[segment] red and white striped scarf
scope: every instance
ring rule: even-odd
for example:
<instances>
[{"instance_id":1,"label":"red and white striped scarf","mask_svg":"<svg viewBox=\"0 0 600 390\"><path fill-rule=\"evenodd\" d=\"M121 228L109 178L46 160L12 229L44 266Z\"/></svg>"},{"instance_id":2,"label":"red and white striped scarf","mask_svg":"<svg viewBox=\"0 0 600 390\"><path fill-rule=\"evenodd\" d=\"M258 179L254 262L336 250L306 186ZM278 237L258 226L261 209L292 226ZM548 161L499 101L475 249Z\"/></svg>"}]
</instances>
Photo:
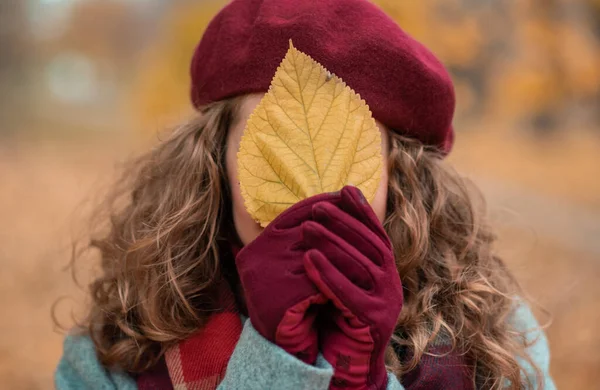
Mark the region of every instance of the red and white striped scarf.
<instances>
[{"instance_id":1,"label":"red and white striped scarf","mask_svg":"<svg viewBox=\"0 0 600 390\"><path fill-rule=\"evenodd\" d=\"M215 390L224 377L228 363L241 334L242 326L240 314L237 309L234 295L225 282L220 285L220 305L223 309L211 315L205 326L187 339L168 349L163 360L153 369L141 375L137 379L138 389L143 390Z\"/></svg>"}]
</instances>

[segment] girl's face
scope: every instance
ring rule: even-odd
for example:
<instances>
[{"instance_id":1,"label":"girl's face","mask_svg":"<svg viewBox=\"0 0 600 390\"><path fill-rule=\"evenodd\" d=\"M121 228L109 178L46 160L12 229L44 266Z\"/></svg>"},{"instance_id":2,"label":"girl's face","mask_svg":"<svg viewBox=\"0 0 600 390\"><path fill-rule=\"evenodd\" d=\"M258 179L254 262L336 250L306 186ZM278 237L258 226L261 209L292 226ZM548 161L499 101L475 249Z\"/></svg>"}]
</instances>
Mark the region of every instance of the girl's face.
<instances>
[{"instance_id":1,"label":"girl's face","mask_svg":"<svg viewBox=\"0 0 600 390\"><path fill-rule=\"evenodd\" d=\"M244 204L237 175L237 153L239 149L240 141L248 119L250 115L259 103L264 94L252 94L246 96L242 101L236 121L229 130L227 141L226 166L230 186L232 193L232 203L234 224L239 237L244 245L250 244L264 229L256 222L251 217L247 211ZM386 212L388 181L388 163L387 158L389 153L388 149L389 141L387 130L381 123L376 122L381 134L384 163L382 168L380 184L376 192L375 197L371 205L380 221L383 222Z\"/></svg>"}]
</instances>

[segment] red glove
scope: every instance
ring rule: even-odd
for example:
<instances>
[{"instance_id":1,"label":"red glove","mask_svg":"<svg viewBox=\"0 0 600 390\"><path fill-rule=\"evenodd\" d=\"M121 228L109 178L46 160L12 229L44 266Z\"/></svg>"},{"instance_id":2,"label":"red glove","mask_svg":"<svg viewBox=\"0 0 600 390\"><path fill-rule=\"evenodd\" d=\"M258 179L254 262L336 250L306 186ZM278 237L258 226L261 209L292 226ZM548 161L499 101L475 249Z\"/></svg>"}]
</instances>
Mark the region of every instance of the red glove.
<instances>
[{"instance_id":1,"label":"red glove","mask_svg":"<svg viewBox=\"0 0 600 390\"><path fill-rule=\"evenodd\" d=\"M328 315L330 326L320 330L322 354L336 369L330 389L385 389L387 385L387 373L384 360L384 352L390 340L403 304L403 296L400 278L397 271L390 241L381 224L358 188L346 186L341 192L341 201L338 206L325 200L313 206L313 220L303 224L305 242L310 248L305 258L305 267L310 278L324 295L331 300L337 309Z\"/></svg>"},{"instance_id":2,"label":"red glove","mask_svg":"<svg viewBox=\"0 0 600 390\"><path fill-rule=\"evenodd\" d=\"M307 249L302 240L302 223L312 218L312 206L318 202L337 203L341 197L339 192L318 195L304 200L287 209L268 225L258 238L243 248L236 257L236 263L244 293L251 323L262 336L281 347L289 353L309 364L314 364L318 353L318 337L313 325L317 312L315 305L321 304L327 301L306 274L303 261Z\"/></svg>"}]
</instances>

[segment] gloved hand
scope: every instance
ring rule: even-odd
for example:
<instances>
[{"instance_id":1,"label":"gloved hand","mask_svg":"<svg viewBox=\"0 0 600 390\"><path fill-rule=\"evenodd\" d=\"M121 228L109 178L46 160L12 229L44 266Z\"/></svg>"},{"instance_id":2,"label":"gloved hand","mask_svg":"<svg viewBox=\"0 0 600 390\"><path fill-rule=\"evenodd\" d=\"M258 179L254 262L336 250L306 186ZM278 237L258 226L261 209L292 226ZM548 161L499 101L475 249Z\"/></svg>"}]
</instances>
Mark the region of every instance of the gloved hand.
<instances>
[{"instance_id":1,"label":"gloved hand","mask_svg":"<svg viewBox=\"0 0 600 390\"><path fill-rule=\"evenodd\" d=\"M323 294L330 299L337 310L327 313L329 326L319 329L323 356L334 366L334 376L330 389L385 389L387 384L387 373L384 360L384 352L390 340L403 304L402 288L389 238L370 206L358 188L346 186L341 190L341 202L337 205L325 200L313 205L313 221L304 222L303 229L305 243L311 248L305 257L305 267L309 277Z\"/></svg>"},{"instance_id":2,"label":"gloved hand","mask_svg":"<svg viewBox=\"0 0 600 390\"><path fill-rule=\"evenodd\" d=\"M339 192L322 194L308 198L294 205L282 213L266 227L264 231L252 242L240 250L236 258L236 264L244 293L251 323L262 336L308 364L314 364L318 353L318 337L313 325L317 312L317 306L328 301L308 277L303 264L306 248L302 241L302 224L312 219L312 206L318 202L337 203L341 197Z\"/></svg>"}]
</instances>

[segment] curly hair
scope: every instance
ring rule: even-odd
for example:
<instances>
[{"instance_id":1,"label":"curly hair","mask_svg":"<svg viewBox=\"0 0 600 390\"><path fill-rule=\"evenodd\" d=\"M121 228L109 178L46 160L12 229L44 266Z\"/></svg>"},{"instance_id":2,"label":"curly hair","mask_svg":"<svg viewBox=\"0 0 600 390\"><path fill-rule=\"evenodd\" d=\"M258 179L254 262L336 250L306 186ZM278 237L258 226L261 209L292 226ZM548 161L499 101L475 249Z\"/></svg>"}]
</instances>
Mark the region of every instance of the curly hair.
<instances>
[{"instance_id":1,"label":"curly hair","mask_svg":"<svg viewBox=\"0 0 600 390\"><path fill-rule=\"evenodd\" d=\"M85 321L79 325L94 341L101 363L107 367L117 367L131 373L140 373L153 366L169 347L201 328L213 311L218 310L217 283L224 277L236 279L235 267L225 244L235 235L231 213L230 191L225 170L227 130L234 124L241 97L207 105L195 119L173 131L163 142L130 164L101 208L105 228L97 231L86 248L99 251L103 273L90 284L92 303ZM476 364L476 382L483 388L501 388L508 382L513 389L526 388L517 359L521 358L535 366L525 352L525 337L510 326L508 319L515 306L515 298L520 292L517 282L492 248L495 238L485 219L485 206L475 187L448 168L437 151L390 131L389 176L387 215L384 224L392 242L405 293L405 300L392 344L402 345L411 351L409 360L390 359L389 366L398 376L414 368L440 333L449 335L454 350L464 354Z\"/></svg>"},{"instance_id":2,"label":"curly hair","mask_svg":"<svg viewBox=\"0 0 600 390\"><path fill-rule=\"evenodd\" d=\"M392 370L398 375L415 368L432 343L442 334L451 340L452 349L465 354L476 367L475 376L478 388L490 389L505 388L509 382L512 389L531 388L533 383L524 382L517 358L524 360L536 369L536 383L540 383L541 374L525 350L528 345L525 336L511 326L509 319L523 294L519 285L502 260L492 251L496 237L486 220L486 207L482 195L473 184L452 170L435 150L429 149L419 142L391 132L390 139L388 209L384 225L395 249L395 258L404 289L405 302L392 343L409 348L412 357L402 365L391 365Z\"/></svg>"}]
</instances>

